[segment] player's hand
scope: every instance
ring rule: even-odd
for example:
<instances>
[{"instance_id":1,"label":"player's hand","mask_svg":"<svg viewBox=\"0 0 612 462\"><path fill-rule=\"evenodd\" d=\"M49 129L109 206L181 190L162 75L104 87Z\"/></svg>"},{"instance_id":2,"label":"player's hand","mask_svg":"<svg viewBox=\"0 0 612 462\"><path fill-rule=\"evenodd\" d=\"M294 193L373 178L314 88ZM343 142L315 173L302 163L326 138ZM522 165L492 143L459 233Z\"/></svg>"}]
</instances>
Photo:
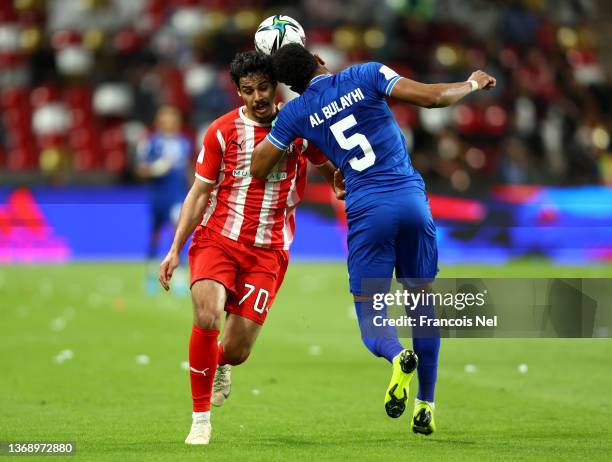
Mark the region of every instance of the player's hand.
<instances>
[{"instance_id":1,"label":"player's hand","mask_svg":"<svg viewBox=\"0 0 612 462\"><path fill-rule=\"evenodd\" d=\"M344 200L346 196L345 184L345 180L339 168L334 171L334 191L336 195L336 198L340 200Z\"/></svg>"},{"instance_id":2,"label":"player's hand","mask_svg":"<svg viewBox=\"0 0 612 462\"><path fill-rule=\"evenodd\" d=\"M271 128L273 128L276 122L278 116L278 112L283 108L284 104L281 100L276 106L276 114L274 118L271 123Z\"/></svg>"},{"instance_id":3,"label":"player's hand","mask_svg":"<svg viewBox=\"0 0 612 462\"><path fill-rule=\"evenodd\" d=\"M483 89L487 90L496 87L496 79L485 72L480 70L479 70L472 73L468 79L469 80L473 80L477 82L479 86L479 89Z\"/></svg>"},{"instance_id":4,"label":"player's hand","mask_svg":"<svg viewBox=\"0 0 612 462\"><path fill-rule=\"evenodd\" d=\"M165 290L169 291L170 288L169 283L174 271L179 265L179 254L170 250L160 265L159 279L160 283Z\"/></svg>"}]
</instances>

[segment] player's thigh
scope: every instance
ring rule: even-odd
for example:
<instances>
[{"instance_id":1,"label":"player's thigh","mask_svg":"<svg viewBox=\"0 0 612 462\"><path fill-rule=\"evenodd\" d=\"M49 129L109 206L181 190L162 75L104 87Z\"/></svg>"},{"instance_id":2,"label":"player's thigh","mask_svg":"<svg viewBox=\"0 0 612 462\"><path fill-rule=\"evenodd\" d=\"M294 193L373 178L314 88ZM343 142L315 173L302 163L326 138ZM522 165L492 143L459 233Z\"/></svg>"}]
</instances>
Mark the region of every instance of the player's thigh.
<instances>
[{"instance_id":1,"label":"player's thigh","mask_svg":"<svg viewBox=\"0 0 612 462\"><path fill-rule=\"evenodd\" d=\"M252 248L245 252L236 281L236 294L231 303L227 304L226 308L228 312L251 320L262 326L272 306L285 274L288 263L288 255L286 251L261 249Z\"/></svg>"},{"instance_id":2,"label":"player's thigh","mask_svg":"<svg viewBox=\"0 0 612 462\"><path fill-rule=\"evenodd\" d=\"M364 295L386 291L393 272L396 259L396 247L397 223L396 210L388 204L380 204L361 212L358 217L349 220L348 239L348 267L351 292L355 295Z\"/></svg>"},{"instance_id":3,"label":"player's thigh","mask_svg":"<svg viewBox=\"0 0 612 462\"><path fill-rule=\"evenodd\" d=\"M424 287L432 282L438 271L438 252L435 225L429 209L427 198L422 194L408 197L402 210L411 210L402 217L396 244L397 251L395 269L398 280L407 287L417 288Z\"/></svg>"},{"instance_id":4,"label":"player's thigh","mask_svg":"<svg viewBox=\"0 0 612 462\"><path fill-rule=\"evenodd\" d=\"M227 290L223 285L216 281L208 279L200 279L193 284L191 290L192 300L195 305L204 305L209 306L211 310L222 312L227 300Z\"/></svg>"},{"instance_id":5,"label":"player's thigh","mask_svg":"<svg viewBox=\"0 0 612 462\"><path fill-rule=\"evenodd\" d=\"M193 284L191 288L192 299L194 311L194 323L201 328L219 328L222 315L228 297L226 288L218 282L210 279L200 279Z\"/></svg>"},{"instance_id":6,"label":"player's thigh","mask_svg":"<svg viewBox=\"0 0 612 462\"><path fill-rule=\"evenodd\" d=\"M236 280L239 269L238 264L232 253L232 248L230 243L209 231L200 229L195 234L189 249L189 259L191 288L194 307L194 313L197 321L203 318L207 320L209 316L220 317L226 303L236 292Z\"/></svg>"},{"instance_id":7,"label":"player's thigh","mask_svg":"<svg viewBox=\"0 0 612 462\"><path fill-rule=\"evenodd\" d=\"M190 271L190 282L192 287L198 280L207 279L215 281L223 285L230 294L236 294L236 282L238 273L240 269L239 263L236 256L239 252L234 249L232 243L222 236L204 228L198 229L195 233L188 251L188 256Z\"/></svg>"}]
</instances>

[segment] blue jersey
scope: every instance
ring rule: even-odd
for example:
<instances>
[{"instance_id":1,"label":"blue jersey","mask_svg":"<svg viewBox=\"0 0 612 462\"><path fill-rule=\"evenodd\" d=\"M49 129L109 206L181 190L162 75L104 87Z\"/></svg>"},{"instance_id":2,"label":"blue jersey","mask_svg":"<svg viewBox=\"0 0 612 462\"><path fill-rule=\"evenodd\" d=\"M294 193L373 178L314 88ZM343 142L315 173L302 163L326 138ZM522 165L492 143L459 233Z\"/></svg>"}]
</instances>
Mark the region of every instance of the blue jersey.
<instances>
[{"instance_id":1,"label":"blue jersey","mask_svg":"<svg viewBox=\"0 0 612 462\"><path fill-rule=\"evenodd\" d=\"M346 205L348 210L359 199L374 192L384 192L407 188L415 188L420 192L424 191L424 184L421 176L413 167L410 160L406 141L385 100L401 76L380 63L371 62L352 66L336 74L326 74L315 77L301 96L287 103L279 113L274 126L267 138L272 144L281 149L286 149L295 138L303 137L315 143L342 172L345 178L347 195Z\"/></svg>"},{"instance_id":2,"label":"blue jersey","mask_svg":"<svg viewBox=\"0 0 612 462\"><path fill-rule=\"evenodd\" d=\"M160 159L164 158L170 163L171 167L167 173L159 177L152 179L150 185L152 202L160 204L172 205L183 200L189 188L186 170L191 161L192 155L192 146L189 140L184 136L180 134L170 136L156 133L152 135L140 151L140 162L142 162L150 164Z\"/></svg>"}]
</instances>

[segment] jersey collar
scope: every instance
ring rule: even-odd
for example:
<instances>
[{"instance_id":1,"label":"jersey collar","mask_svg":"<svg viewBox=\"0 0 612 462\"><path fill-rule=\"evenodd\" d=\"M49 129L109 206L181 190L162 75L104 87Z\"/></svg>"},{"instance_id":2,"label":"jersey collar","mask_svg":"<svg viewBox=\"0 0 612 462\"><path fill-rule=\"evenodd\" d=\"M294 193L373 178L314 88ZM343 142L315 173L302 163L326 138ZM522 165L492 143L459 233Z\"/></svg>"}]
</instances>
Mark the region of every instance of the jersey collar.
<instances>
[{"instance_id":1,"label":"jersey collar","mask_svg":"<svg viewBox=\"0 0 612 462\"><path fill-rule=\"evenodd\" d=\"M238 111L240 117L247 125L261 127L270 127L272 123L260 123L250 119L245 113L244 111L245 111L246 106L241 106Z\"/></svg>"},{"instance_id":2,"label":"jersey collar","mask_svg":"<svg viewBox=\"0 0 612 462\"><path fill-rule=\"evenodd\" d=\"M332 76L334 74L328 73L324 74L321 74L316 76L309 82L308 87L326 78L328 78Z\"/></svg>"}]
</instances>

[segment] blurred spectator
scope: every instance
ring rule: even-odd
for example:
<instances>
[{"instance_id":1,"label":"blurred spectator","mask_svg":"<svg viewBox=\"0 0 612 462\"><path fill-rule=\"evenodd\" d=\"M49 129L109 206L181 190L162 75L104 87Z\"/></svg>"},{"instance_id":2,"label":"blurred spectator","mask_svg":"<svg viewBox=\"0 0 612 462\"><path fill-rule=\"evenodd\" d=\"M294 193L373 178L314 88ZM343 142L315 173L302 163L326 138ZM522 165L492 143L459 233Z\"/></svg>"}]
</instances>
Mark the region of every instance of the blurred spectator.
<instances>
[{"instance_id":1,"label":"blurred spectator","mask_svg":"<svg viewBox=\"0 0 612 462\"><path fill-rule=\"evenodd\" d=\"M173 106L163 106L158 110L155 120L155 131L140 146L136 168L137 176L148 181L150 192L149 196L151 216L151 229L147 255L149 261L146 288L149 293L154 293L159 287L157 280L158 271L156 258L161 230L164 225L168 224L177 225L181 206L193 178L192 163L192 143L181 132L181 115L179 109ZM179 285L178 290L186 293L187 285L183 274L177 274Z\"/></svg>"},{"instance_id":2,"label":"blurred spectator","mask_svg":"<svg viewBox=\"0 0 612 462\"><path fill-rule=\"evenodd\" d=\"M537 176L535 166L531 164L532 161L529 156L526 147L519 137L512 137L506 140L499 164L499 174L502 181L506 183L519 184L526 184L535 182Z\"/></svg>"}]
</instances>

